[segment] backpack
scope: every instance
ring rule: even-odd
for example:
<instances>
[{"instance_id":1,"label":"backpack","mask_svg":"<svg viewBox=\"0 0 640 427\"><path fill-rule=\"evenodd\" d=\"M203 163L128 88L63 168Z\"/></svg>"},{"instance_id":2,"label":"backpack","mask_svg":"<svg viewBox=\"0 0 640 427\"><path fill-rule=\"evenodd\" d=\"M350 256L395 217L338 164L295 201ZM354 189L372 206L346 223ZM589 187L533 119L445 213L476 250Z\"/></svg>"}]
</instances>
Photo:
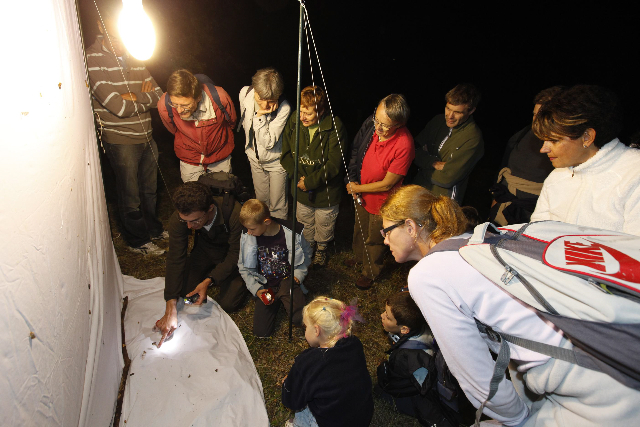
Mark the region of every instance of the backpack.
<instances>
[{"instance_id":1,"label":"backpack","mask_svg":"<svg viewBox=\"0 0 640 427\"><path fill-rule=\"evenodd\" d=\"M526 224L512 225L498 229L489 223L478 225L470 239L448 239L433 247L429 253L458 249L461 256L479 272L514 297L535 308L540 316L556 325L574 345L572 350L527 340L494 330L476 319L479 331L501 345L487 401L492 398L510 360L509 347L501 344L507 341L524 348L606 374L628 387L640 390L640 241L640 237L617 232L552 221L541 221ZM483 404L477 412L482 413Z\"/></svg>"},{"instance_id":2,"label":"backpack","mask_svg":"<svg viewBox=\"0 0 640 427\"><path fill-rule=\"evenodd\" d=\"M417 394L424 395L435 384L435 358L424 350L431 349L426 343L416 340L410 340L408 336L404 336L385 353L390 354L390 358L379 365L377 369L378 383L383 390L394 397L406 397ZM401 351L408 350L421 350L419 351Z\"/></svg>"},{"instance_id":3,"label":"backpack","mask_svg":"<svg viewBox=\"0 0 640 427\"><path fill-rule=\"evenodd\" d=\"M223 213L225 231L229 233L229 220L234 208L236 200L241 204L251 198L247 188L242 183L239 177L227 172L209 172L202 175L198 178L198 182L207 185L211 190L214 196L222 198L222 204L221 208Z\"/></svg>"},{"instance_id":4,"label":"backpack","mask_svg":"<svg viewBox=\"0 0 640 427\"><path fill-rule=\"evenodd\" d=\"M218 92L213 81L207 76L203 74L196 74L195 76L199 83L203 85L207 86L215 103L218 107L223 113L227 122L231 123L231 118L229 113L226 109L222 103ZM168 93L165 96L165 105L168 115L171 124L175 126L174 118L173 109L170 104L170 101Z\"/></svg>"},{"instance_id":5,"label":"backpack","mask_svg":"<svg viewBox=\"0 0 640 427\"><path fill-rule=\"evenodd\" d=\"M421 341L407 339L410 337L403 337L386 352L391 355L389 359L380 363L377 369L378 384L383 391L395 398L410 398L414 412L421 424L430 426L434 425L444 427L455 426L464 421L472 422L461 412L474 413L467 409L472 407L450 371L437 347L433 348ZM424 350L432 348L435 352L433 356L424 351L399 351L403 350ZM412 373L410 378L406 373Z\"/></svg>"}]
</instances>

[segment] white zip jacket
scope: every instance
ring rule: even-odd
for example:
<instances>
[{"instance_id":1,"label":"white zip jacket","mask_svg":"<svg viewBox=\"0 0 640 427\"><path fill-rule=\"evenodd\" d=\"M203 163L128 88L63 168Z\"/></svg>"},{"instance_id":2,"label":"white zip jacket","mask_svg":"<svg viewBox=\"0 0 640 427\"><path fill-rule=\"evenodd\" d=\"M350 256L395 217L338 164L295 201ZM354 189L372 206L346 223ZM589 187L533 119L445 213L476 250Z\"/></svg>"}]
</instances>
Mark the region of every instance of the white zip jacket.
<instances>
[{"instance_id":1,"label":"white zip jacket","mask_svg":"<svg viewBox=\"0 0 640 427\"><path fill-rule=\"evenodd\" d=\"M249 86L244 86L239 94L240 110L242 120L240 124L244 129L245 133L245 151L248 156L253 156L253 144L250 145L250 129L253 124L255 142L258 151L259 163L265 163L280 159L280 155L282 151L282 133L292 109L285 99L279 104L278 109L274 112L256 117L254 89L249 90Z\"/></svg>"},{"instance_id":2,"label":"white zip jacket","mask_svg":"<svg viewBox=\"0 0 640 427\"><path fill-rule=\"evenodd\" d=\"M640 150L627 147L616 138L606 144L590 159L576 167L558 168L551 172L545 181L534 212L530 221L552 220L622 232L640 236Z\"/></svg>"}]
</instances>

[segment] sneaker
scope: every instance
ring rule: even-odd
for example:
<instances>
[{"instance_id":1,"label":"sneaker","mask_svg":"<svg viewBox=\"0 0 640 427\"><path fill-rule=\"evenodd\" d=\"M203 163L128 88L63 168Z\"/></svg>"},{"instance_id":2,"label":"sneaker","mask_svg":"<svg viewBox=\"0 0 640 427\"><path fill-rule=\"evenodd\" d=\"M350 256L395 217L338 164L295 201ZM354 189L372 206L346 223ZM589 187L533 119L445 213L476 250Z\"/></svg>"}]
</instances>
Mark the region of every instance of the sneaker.
<instances>
[{"instance_id":1,"label":"sneaker","mask_svg":"<svg viewBox=\"0 0 640 427\"><path fill-rule=\"evenodd\" d=\"M357 280L356 283L356 287L361 290L367 290L371 288L373 284L374 280L364 276L360 276Z\"/></svg>"},{"instance_id":2,"label":"sneaker","mask_svg":"<svg viewBox=\"0 0 640 427\"><path fill-rule=\"evenodd\" d=\"M165 253L165 250L159 247L150 241L149 243L148 243L137 248L130 247L129 250L146 256L147 255L157 255L157 256L161 255Z\"/></svg>"},{"instance_id":3,"label":"sneaker","mask_svg":"<svg viewBox=\"0 0 640 427\"><path fill-rule=\"evenodd\" d=\"M162 233L156 236L152 236L151 239L153 241L163 240L167 240L169 237L169 235L168 231L163 231Z\"/></svg>"},{"instance_id":4,"label":"sneaker","mask_svg":"<svg viewBox=\"0 0 640 427\"><path fill-rule=\"evenodd\" d=\"M326 265L327 257L326 245L324 246L318 245L317 249L315 253L313 263L315 266L322 267Z\"/></svg>"}]
</instances>

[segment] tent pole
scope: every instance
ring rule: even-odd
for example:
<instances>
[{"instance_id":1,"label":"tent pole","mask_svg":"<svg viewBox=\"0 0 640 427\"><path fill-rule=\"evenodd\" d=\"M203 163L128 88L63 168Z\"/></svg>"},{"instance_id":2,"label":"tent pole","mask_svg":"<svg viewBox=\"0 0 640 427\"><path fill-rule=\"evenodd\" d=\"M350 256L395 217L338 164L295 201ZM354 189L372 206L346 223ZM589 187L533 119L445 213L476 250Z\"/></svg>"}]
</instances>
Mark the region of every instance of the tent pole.
<instances>
[{"instance_id":1,"label":"tent pole","mask_svg":"<svg viewBox=\"0 0 640 427\"><path fill-rule=\"evenodd\" d=\"M300 133L300 113L301 91L301 74L302 52L303 27L304 23L304 6L302 1L300 1L299 34L298 46L297 91L297 110L295 138L294 166L293 183L298 183L298 177L299 143ZM292 239L291 270L291 276L289 318L289 342L292 338L293 296L293 289L296 282L294 274L295 268L295 253L296 247L295 243L297 204L297 187L294 187L293 197L292 220Z\"/></svg>"}]
</instances>

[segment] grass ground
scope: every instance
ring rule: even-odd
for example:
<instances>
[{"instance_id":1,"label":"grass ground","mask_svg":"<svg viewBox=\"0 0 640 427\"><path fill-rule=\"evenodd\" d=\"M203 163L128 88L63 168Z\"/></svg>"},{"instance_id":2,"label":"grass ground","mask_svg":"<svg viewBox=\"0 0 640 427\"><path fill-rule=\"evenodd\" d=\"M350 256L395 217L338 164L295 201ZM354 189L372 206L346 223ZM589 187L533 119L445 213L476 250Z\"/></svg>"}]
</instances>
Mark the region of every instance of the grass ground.
<instances>
[{"instance_id":1,"label":"grass ground","mask_svg":"<svg viewBox=\"0 0 640 427\"><path fill-rule=\"evenodd\" d=\"M397 291L406 284L406 278L411 265L398 265L388 255L381 279L368 291L359 291L354 284L360 272L343 266L343 261L349 257L354 218L353 207L345 197L337 223L335 243L331 246L328 264L324 269L311 270L304 284L311 290L307 297L308 302L316 296L323 295L349 302L357 296L359 309L365 323L356 325L355 333L363 343L369 371L375 384L376 368L389 346L380 322L380 314L384 309L384 301L392 293ZM294 328L292 340L288 339L288 324L284 310L280 310L274 335L266 339L256 339L252 333L254 301L248 299L243 308L230 315L242 333L262 381L266 406L272 426L281 426L293 414L281 404L279 382L288 372L297 354L308 347L301 329ZM116 219L116 206L112 189L114 184L112 175L107 162L103 161L104 176L113 240L123 274L142 279L146 279L165 275L165 256L143 256L129 251L118 230ZM169 195L181 182L177 172L178 168L177 161L169 152L163 155L163 145L158 141L161 153L160 168L163 173L158 185L159 215L165 226L173 210ZM396 413L392 406L374 397L375 410L372 426L420 426L416 420ZM210 297L216 298L217 288L210 290ZM160 246L167 248L167 243L160 242ZM242 177L244 182L249 182L246 177Z\"/></svg>"}]
</instances>

